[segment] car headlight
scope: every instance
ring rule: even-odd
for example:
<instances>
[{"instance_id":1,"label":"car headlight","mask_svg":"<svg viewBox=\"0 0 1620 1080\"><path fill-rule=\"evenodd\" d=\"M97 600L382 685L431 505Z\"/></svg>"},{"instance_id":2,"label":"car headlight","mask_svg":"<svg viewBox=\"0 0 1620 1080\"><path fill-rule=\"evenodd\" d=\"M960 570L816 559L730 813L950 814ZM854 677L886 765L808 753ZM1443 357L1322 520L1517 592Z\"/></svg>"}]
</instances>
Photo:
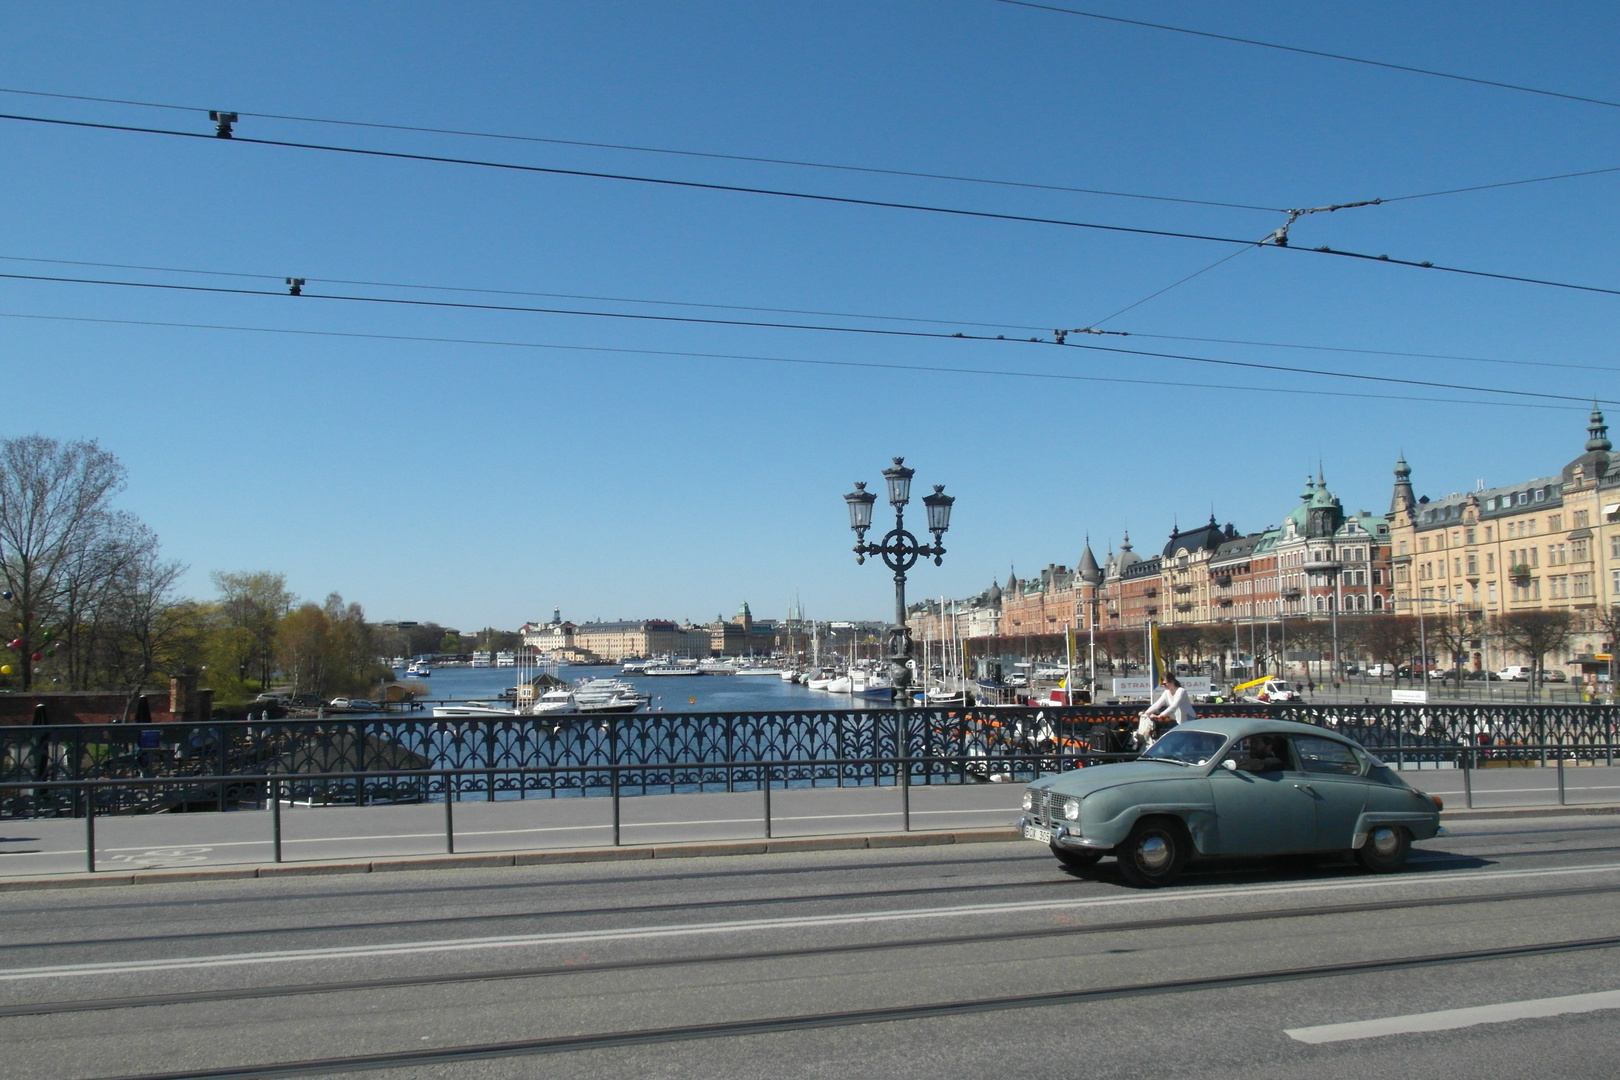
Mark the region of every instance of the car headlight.
<instances>
[{"instance_id":1,"label":"car headlight","mask_svg":"<svg viewBox=\"0 0 1620 1080\"><path fill-rule=\"evenodd\" d=\"M1071 798L1066 801L1063 806L1063 814L1065 818L1071 821L1078 821L1080 814L1080 800Z\"/></svg>"},{"instance_id":2,"label":"car headlight","mask_svg":"<svg viewBox=\"0 0 1620 1080\"><path fill-rule=\"evenodd\" d=\"M1031 811L1034 807L1034 797L1032 792L1026 789L1023 795L1022 802L1022 809L1026 811Z\"/></svg>"}]
</instances>

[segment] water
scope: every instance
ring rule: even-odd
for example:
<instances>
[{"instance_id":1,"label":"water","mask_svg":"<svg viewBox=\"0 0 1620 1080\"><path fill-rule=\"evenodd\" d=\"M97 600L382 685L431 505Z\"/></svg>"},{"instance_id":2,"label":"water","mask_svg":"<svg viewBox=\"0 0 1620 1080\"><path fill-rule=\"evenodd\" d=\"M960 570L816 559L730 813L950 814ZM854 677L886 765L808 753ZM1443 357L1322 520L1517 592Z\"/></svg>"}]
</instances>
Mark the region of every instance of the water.
<instances>
[{"instance_id":1,"label":"water","mask_svg":"<svg viewBox=\"0 0 1620 1080\"><path fill-rule=\"evenodd\" d=\"M618 665L570 666L560 668L559 677L575 685L587 678L621 678L653 698L643 712L734 711L782 711L861 708L888 705L888 702L811 690L801 684L785 681L776 676L655 676L623 675ZM428 683L431 699L497 700L502 692L520 682L517 668L435 668Z\"/></svg>"}]
</instances>

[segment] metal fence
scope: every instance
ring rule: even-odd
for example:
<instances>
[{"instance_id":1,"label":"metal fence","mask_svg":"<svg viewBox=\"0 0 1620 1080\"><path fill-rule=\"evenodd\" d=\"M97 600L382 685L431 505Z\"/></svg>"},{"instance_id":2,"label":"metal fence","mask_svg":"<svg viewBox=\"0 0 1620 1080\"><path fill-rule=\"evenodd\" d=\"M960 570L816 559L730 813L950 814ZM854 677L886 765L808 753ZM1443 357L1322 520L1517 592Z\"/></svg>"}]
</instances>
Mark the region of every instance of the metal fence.
<instances>
[{"instance_id":1,"label":"metal fence","mask_svg":"<svg viewBox=\"0 0 1620 1080\"><path fill-rule=\"evenodd\" d=\"M489 800L752 790L789 787L924 785L1023 779L1131 754L1136 710L1103 707L783 711L439 720L401 717L183 724L0 727L0 819L264 807L273 782L282 798L319 804ZM1202 716L1267 716L1325 726L1350 737L1386 759L1401 765L1547 764L1549 760L1613 761L1616 707L1586 705L1233 705L1202 706Z\"/></svg>"}]
</instances>

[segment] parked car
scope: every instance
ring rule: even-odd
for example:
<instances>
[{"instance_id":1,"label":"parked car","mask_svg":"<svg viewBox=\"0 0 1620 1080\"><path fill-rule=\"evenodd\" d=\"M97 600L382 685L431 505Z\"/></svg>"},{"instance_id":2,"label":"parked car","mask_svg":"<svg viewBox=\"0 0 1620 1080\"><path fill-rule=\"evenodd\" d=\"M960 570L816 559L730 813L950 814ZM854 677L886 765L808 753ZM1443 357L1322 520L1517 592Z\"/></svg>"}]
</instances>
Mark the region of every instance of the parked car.
<instances>
[{"instance_id":1,"label":"parked car","mask_svg":"<svg viewBox=\"0 0 1620 1080\"><path fill-rule=\"evenodd\" d=\"M1307 853L1350 853L1371 872L1394 872L1404 865L1412 842L1438 836L1441 800L1410 787L1400 775L1347 738L1314 726L1260 718L1217 718L1187 722L1169 731L1136 760L1095 766L1041 778L1026 788L1019 826L1022 837L1047 844L1059 862L1073 871L1088 868L1113 854L1126 881L1142 888L1174 882L1190 859L1219 856L1267 856Z\"/></svg>"},{"instance_id":2,"label":"parked car","mask_svg":"<svg viewBox=\"0 0 1620 1080\"><path fill-rule=\"evenodd\" d=\"M1500 677L1497 673L1485 670L1474 670L1465 673L1465 678L1469 680L1488 681L1500 681Z\"/></svg>"},{"instance_id":3,"label":"parked car","mask_svg":"<svg viewBox=\"0 0 1620 1080\"><path fill-rule=\"evenodd\" d=\"M1394 666L1390 664L1381 663L1377 663L1368 666L1366 674L1371 677L1384 678L1393 675L1395 671Z\"/></svg>"},{"instance_id":4,"label":"parked car","mask_svg":"<svg viewBox=\"0 0 1620 1080\"><path fill-rule=\"evenodd\" d=\"M1509 665L1497 672L1497 677L1504 681L1528 681L1531 670L1529 666L1521 665Z\"/></svg>"},{"instance_id":5,"label":"parked car","mask_svg":"<svg viewBox=\"0 0 1620 1080\"><path fill-rule=\"evenodd\" d=\"M1559 669L1551 669L1543 672L1543 680L1549 682L1567 682L1568 678L1565 672Z\"/></svg>"}]
</instances>

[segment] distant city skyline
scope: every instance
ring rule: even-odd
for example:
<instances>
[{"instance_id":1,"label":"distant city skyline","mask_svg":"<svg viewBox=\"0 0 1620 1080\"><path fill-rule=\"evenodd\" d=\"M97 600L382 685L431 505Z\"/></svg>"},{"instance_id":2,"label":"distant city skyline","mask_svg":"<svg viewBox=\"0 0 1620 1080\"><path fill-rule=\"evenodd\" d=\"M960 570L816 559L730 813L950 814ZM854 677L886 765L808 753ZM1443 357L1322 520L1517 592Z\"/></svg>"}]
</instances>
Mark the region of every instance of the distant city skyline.
<instances>
[{"instance_id":1,"label":"distant city skyline","mask_svg":"<svg viewBox=\"0 0 1620 1080\"><path fill-rule=\"evenodd\" d=\"M1213 516L1247 534L1277 524L1318 466L1347 511L1383 511L1402 454L1420 492L1438 496L1557 470L1596 399L1613 417L1620 296L1381 263L1376 256L1613 290L1620 287L1615 190L1614 107L975 0L760 6L728 0L660 7L616 1L405 10L389 5L104 5L69 2L0 8L0 113L187 133L190 138L0 119L0 194L13 209L0 256L0 350L7 367L5 434L98 440L130 470L122 505L157 531L190 596L211 596L210 572L277 571L306 599L337 591L371 617L511 628L548 613L706 620L747 600L762 617L887 618L890 575L854 562L842 495L899 456L958 499L942 566L919 565L907 586L912 599L972 596L1008 573L1077 562L1087 535L1099 559L1128 532L1143 545ZM1148 13L1114 2L1098 12L1620 102L1610 5L1306 8L1272 1L1226 9L1166 0ZM574 176L261 144L257 139L571 171ZM1287 211L1377 200L1382 203L1297 216ZM207 111L236 112L230 142Z\"/></svg>"}]
</instances>

